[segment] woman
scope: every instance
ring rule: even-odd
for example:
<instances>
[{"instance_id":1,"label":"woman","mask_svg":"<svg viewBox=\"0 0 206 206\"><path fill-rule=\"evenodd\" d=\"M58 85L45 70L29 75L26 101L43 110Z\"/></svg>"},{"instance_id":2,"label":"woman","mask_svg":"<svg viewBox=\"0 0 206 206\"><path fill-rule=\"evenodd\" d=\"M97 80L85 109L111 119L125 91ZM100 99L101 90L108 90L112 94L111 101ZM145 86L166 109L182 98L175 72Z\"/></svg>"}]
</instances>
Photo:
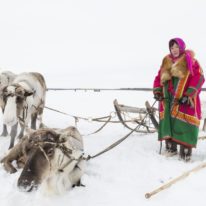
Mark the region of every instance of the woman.
<instances>
[{"instance_id":1,"label":"woman","mask_svg":"<svg viewBox=\"0 0 206 206\"><path fill-rule=\"evenodd\" d=\"M157 76L155 77L153 89L155 99L159 101L160 122L159 126L158 137L159 141L166 140L166 151L170 154L177 154L177 144L180 144L180 157L186 161L190 160L192 152L192 148L196 147L201 115L201 107L199 95L204 82L204 78L202 70L198 62L194 57L194 53L189 50L185 50L185 44L183 40L179 38L174 38L169 41L169 46L170 54L163 58L162 64Z\"/></svg>"}]
</instances>

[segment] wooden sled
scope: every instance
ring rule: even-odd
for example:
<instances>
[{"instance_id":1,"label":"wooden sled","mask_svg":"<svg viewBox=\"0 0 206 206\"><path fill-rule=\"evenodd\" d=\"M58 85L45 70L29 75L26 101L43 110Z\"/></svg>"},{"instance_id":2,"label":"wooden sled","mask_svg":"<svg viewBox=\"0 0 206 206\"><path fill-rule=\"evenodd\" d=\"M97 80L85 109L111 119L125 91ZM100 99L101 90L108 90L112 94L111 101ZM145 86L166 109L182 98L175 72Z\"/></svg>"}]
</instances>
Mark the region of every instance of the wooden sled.
<instances>
[{"instance_id":1,"label":"wooden sled","mask_svg":"<svg viewBox=\"0 0 206 206\"><path fill-rule=\"evenodd\" d=\"M136 129L135 129L136 132L145 133L152 133L157 131L158 127L158 123L155 117L155 111L156 113L157 109L151 107L148 101L145 103L146 107L147 108L138 108L124 105L117 103L119 102L115 99L113 103L119 120L125 127L131 130L134 130L134 129L137 125L134 127L132 127L132 124L137 124L140 126Z\"/></svg>"}]
</instances>

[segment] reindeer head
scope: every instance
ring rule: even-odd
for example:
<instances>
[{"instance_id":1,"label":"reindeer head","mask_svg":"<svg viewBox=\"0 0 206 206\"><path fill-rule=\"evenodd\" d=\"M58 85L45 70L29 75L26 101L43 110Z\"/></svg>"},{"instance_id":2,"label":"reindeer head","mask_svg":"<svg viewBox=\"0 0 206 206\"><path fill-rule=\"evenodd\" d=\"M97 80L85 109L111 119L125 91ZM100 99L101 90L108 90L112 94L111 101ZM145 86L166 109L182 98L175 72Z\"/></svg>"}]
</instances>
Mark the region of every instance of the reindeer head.
<instances>
[{"instance_id":1,"label":"reindeer head","mask_svg":"<svg viewBox=\"0 0 206 206\"><path fill-rule=\"evenodd\" d=\"M53 159L55 159L55 152L56 146L59 142L59 139L60 135L50 129L41 129L31 133L29 136L29 149L27 155L27 161L23 170L18 180L18 186L21 190L29 192L33 190L31 189L37 188L40 183L47 177L49 176L49 174L53 168Z\"/></svg>"},{"instance_id":2,"label":"reindeer head","mask_svg":"<svg viewBox=\"0 0 206 206\"><path fill-rule=\"evenodd\" d=\"M6 124L10 126L12 126L16 124L19 118L23 118L23 119L27 118L24 116L26 115L25 110L30 106L30 102L32 101L28 101L27 97L32 97L33 93L32 91L29 91L25 89L20 85L16 84L12 84L14 85L7 86L3 88L2 93L3 99L5 104L4 111L4 119L3 117L4 124Z\"/></svg>"}]
</instances>

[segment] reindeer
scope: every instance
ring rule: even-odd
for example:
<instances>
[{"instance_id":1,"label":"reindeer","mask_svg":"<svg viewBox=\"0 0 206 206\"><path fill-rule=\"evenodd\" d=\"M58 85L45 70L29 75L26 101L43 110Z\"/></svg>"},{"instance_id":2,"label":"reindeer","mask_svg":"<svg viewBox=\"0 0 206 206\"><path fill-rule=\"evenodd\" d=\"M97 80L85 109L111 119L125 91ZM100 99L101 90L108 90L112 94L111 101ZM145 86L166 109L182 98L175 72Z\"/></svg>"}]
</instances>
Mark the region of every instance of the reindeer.
<instances>
[{"instance_id":1,"label":"reindeer","mask_svg":"<svg viewBox=\"0 0 206 206\"><path fill-rule=\"evenodd\" d=\"M2 110L2 113L4 113L5 103L3 96L3 91L4 87L5 87L11 84L16 76L17 75L9 71L5 71L0 73L0 106ZM4 123L3 126L3 130L1 136L7 136L8 134L7 127Z\"/></svg>"},{"instance_id":2,"label":"reindeer","mask_svg":"<svg viewBox=\"0 0 206 206\"><path fill-rule=\"evenodd\" d=\"M10 144L9 148L12 148L14 145L15 136L17 135L17 131L18 123L20 124L21 130L18 137L21 138L24 134L24 130L28 125L31 120L31 128L36 130L36 124L37 116L40 121L40 126L42 123L42 116L45 103L46 87L45 81L43 77L40 73L36 73L30 72L32 73L23 73L18 75L13 81L11 85L4 87L2 94L5 101L5 106L4 110L3 119L4 124L11 127L10 137L11 136Z\"/></svg>"},{"instance_id":3,"label":"reindeer","mask_svg":"<svg viewBox=\"0 0 206 206\"><path fill-rule=\"evenodd\" d=\"M23 191L29 192L38 188L41 184L41 189L47 194L59 194L64 192L69 189L73 186L80 185L80 180L84 172L85 164L85 160L83 157L83 141L81 136L78 130L74 127L68 127L65 129L55 129L47 128L39 129L26 135L12 148L7 156L3 158L1 162L3 163L6 170L11 173L16 172L16 168L12 164L12 160L18 160L17 164L21 158L21 166L25 164L25 165L18 180L18 187Z\"/></svg>"}]
</instances>

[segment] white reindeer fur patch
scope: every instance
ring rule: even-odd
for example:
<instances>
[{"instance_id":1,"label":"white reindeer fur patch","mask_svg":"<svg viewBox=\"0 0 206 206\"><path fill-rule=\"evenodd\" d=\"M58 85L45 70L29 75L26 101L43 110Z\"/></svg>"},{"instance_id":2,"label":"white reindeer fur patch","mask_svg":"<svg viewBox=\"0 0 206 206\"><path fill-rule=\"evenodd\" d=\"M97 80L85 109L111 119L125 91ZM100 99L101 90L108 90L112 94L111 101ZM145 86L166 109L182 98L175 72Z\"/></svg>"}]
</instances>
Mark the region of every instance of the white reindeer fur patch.
<instances>
[{"instance_id":1,"label":"white reindeer fur patch","mask_svg":"<svg viewBox=\"0 0 206 206\"><path fill-rule=\"evenodd\" d=\"M17 116L13 114L16 114L16 107L14 107L16 100L16 96L12 96L14 97L10 97L7 102L7 107L5 107L5 110L4 113L7 114L3 116L3 120L4 124L8 125L9 126L14 126L17 122Z\"/></svg>"},{"instance_id":2,"label":"white reindeer fur patch","mask_svg":"<svg viewBox=\"0 0 206 206\"><path fill-rule=\"evenodd\" d=\"M85 161L81 160L82 161L78 162L74 159L66 168L65 166L64 172L56 172L58 168L60 168L62 164L63 165L68 161L68 159L64 157L63 152L58 149L56 150L54 159L51 162L51 166L52 168L49 175L45 175L49 177L45 179L44 180L40 186L40 190L43 194L48 196L53 195L63 194L64 193L68 190L72 188L72 185L76 184L82 175L83 175L85 166ZM76 159L78 159L82 154L82 150L81 152L78 148L77 150L71 148L72 150L72 157ZM59 161L61 165L59 165L55 164ZM67 144L68 149L70 145ZM75 166L78 164L77 168Z\"/></svg>"}]
</instances>

